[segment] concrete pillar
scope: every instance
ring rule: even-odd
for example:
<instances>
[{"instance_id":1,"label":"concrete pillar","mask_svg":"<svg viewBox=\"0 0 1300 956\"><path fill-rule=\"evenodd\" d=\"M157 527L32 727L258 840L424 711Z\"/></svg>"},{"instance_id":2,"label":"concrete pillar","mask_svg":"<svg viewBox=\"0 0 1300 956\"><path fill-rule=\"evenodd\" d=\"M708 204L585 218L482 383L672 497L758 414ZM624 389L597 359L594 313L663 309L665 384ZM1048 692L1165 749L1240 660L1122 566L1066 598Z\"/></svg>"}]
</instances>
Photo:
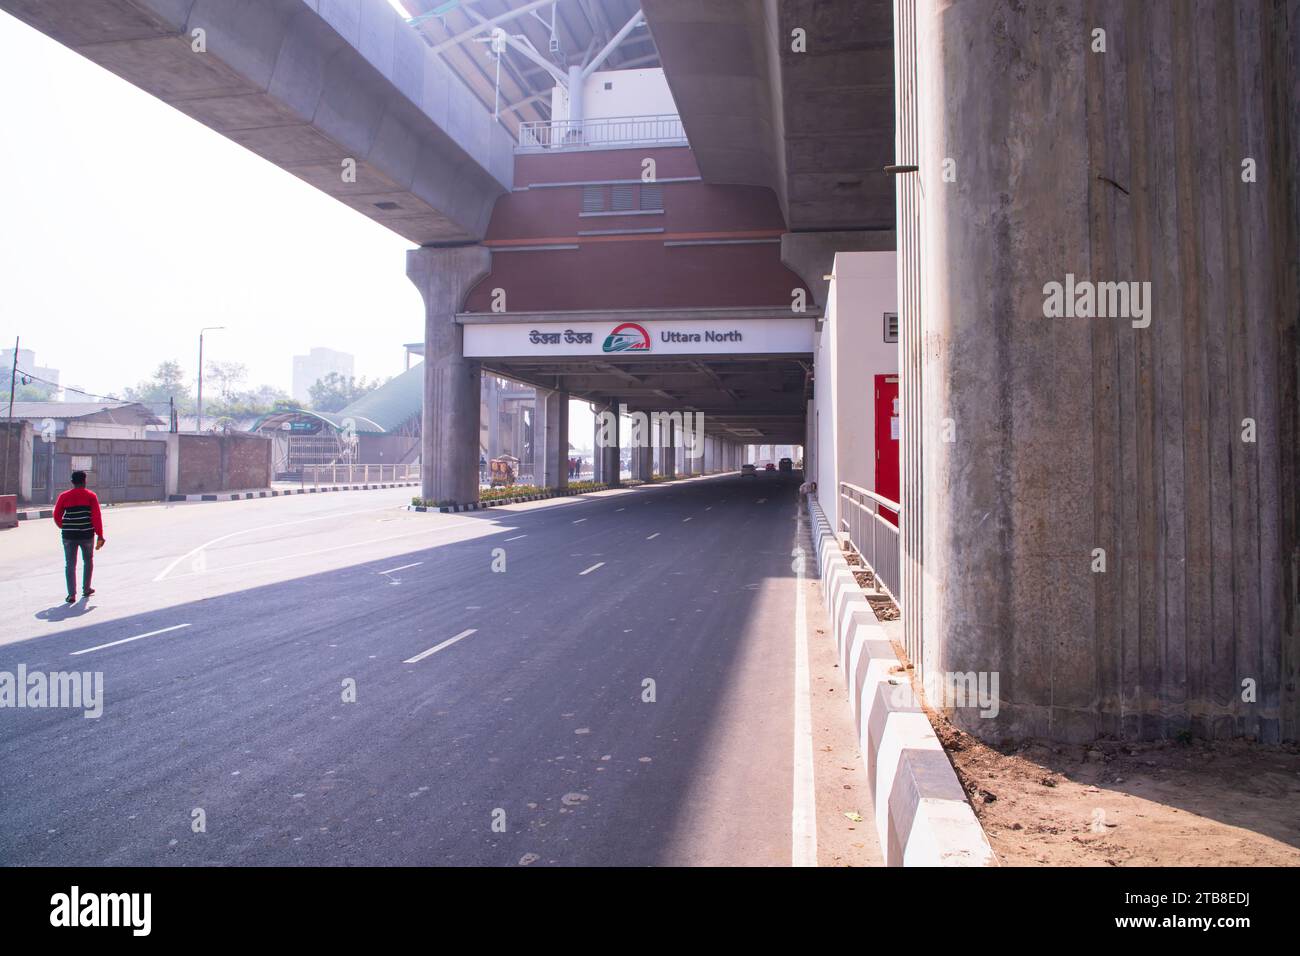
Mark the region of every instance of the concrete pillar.
<instances>
[{"instance_id":1,"label":"concrete pillar","mask_svg":"<svg viewBox=\"0 0 1300 956\"><path fill-rule=\"evenodd\" d=\"M620 421L617 405L612 404L603 411L607 412L608 427L602 430L605 440L604 447L597 450L602 459L602 482L614 486L621 484L620 451Z\"/></svg>"},{"instance_id":2,"label":"concrete pillar","mask_svg":"<svg viewBox=\"0 0 1300 956\"><path fill-rule=\"evenodd\" d=\"M425 306L425 362L422 437L422 497L435 501L474 502L478 497L479 418L481 372L479 362L463 357L463 330L454 319L467 294L490 270L491 254L485 246L471 245L451 247L423 247L407 252L407 274L422 295Z\"/></svg>"},{"instance_id":3,"label":"concrete pillar","mask_svg":"<svg viewBox=\"0 0 1300 956\"><path fill-rule=\"evenodd\" d=\"M565 391L539 390L539 407L543 408L543 435L541 440L543 467L539 482L542 486L552 488L566 488L568 483L569 436L569 394Z\"/></svg>"},{"instance_id":4,"label":"concrete pillar","mask_svg":"<svg viewBox=\"0 0 1300 956\"><path fill-rule=\"evenodd\" d=\"M532 412L532 441L530 450L532 483L538 486L545 486L545 442L546 420L546 389L535 388Z\"/></svg>"},{"instance_id":5,"label":"concrete pillar","mask_svg":"<svg viewBox=\"0 0 1300 956\"><path fill-rule=\"evenodd\" d=\"M632 478L642 481L650 481L653 476L653 464L654 444L652 432L653 428L648 415L643 419L638 415L633 417L629 444L632 451L631 464Z\"/></svg>"},{"instance_id":6,"label":"concrete pillar","mask_svg":"<svg viewBox=\"0 0 1300 956\"><path fill-rule=\"evenodd\" d=\"M919 0L914 30L896 30L900 43L912 37L918 74L899 76L899 102L917 109L897 125L920 139L899 149L897 162L918 164L914 194L900 188L899 222L922 224L899 248L902 377L921 384L903 400L903 428L916 434L904 490L904 615L923 613L920 655L912 655L929 689L945 674L973 672L1000 680L997 716L960 704L947 707L955 723L984 739L1209 736L1295 739L1300 726L1297 529L1296 329L1300 218L1294 185L1300 172L1299 62L1294 55L1295 4L1034 4L990 22L988 5ZM947 157L957 157L960 189L940 181ZM1079 40L1105 30L1104 56ZM1257 163L1258 181L1243 180L1245 157ZM1254 441L1242 441L1246 417L1260 427ZM924 522L918 537L907 532L910 514Z\"/></svg>"},{"instance_id":7,"label":"concrete pillar","mask_svg":"<svg viewBox=\"0 0 1300 956\"><path fill-rule=\"evenodd\" d=\"M601 420L598 408L593 419L592 464L592 480L598 482L602 480L604 460L601 450Z\"/></svg>"},{"instance_id":8,"label":"concrete pillar","mask_svg":"<svg viewBox=\"0 0 1300 956\"><path fill-rule=\"evenodd\" d=\"M498 456L502 453L502 447L500 439L500 391L498 379L490 375L484 383L487 397L486 407L488 436L487 440L486 455L488 459Z\"/></svg>"},{"instance_id":9,"label":"concrete pillar","mask_svg":"<svg viewBox=\"0 0 1300 956\"><path fill-rule=\"evenodd\" d=\"M676 427L671 419L664 419L661 424L661 474L668 479L676 476Z\"/></svg>"}]
</instances>

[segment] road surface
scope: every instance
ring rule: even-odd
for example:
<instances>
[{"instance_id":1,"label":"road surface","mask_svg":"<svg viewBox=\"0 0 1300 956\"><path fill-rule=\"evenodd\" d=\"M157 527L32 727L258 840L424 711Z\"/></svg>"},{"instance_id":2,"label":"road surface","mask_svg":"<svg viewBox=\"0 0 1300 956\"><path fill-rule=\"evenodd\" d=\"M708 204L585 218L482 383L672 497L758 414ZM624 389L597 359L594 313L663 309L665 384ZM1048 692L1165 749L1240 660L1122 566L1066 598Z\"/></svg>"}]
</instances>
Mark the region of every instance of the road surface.
<instances>
[{"instance_id":1,"label":"road surface","mask_svg":"<svg viewBox=\"0 0 1300 956\"><path fill-rule=\"evenodd\" d=\"M454 515L407 512L405 490L108 510L93 598L66 608L56 533L50 521L32 521L0 538L0 585L7 610L0 623L0 673L100 672L103 676L103 715L93 719L72 708L0 708L0 863L15 864L776 865L879 861L869 822L847 822L844 805L871 819L865 784L814 583L797 579L791 550L804 546L796 483L779 476L704 479Z\"/></svg>"}]
</instances>

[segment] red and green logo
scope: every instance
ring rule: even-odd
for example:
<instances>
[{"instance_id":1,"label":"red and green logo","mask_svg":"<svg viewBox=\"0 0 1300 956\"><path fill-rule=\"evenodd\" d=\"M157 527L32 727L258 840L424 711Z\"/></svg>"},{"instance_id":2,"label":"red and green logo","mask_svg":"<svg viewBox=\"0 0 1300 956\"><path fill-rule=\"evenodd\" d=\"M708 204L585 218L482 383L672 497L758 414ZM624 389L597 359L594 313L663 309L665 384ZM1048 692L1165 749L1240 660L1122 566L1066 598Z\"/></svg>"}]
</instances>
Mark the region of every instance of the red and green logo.
<instances>
[{"instance_id":1,"label":"red and green logo","mask_svg":"<svg viewBox=\"0 0 1300 956\"><path fill-rule=\"evenodd\" d=\"M602 351L607 353L614 352L638 352L649 351L651 347L651 340L646 330L638 324L629 322L617 326L605 339L602 346Z\"/></svg>"}]
</instances>

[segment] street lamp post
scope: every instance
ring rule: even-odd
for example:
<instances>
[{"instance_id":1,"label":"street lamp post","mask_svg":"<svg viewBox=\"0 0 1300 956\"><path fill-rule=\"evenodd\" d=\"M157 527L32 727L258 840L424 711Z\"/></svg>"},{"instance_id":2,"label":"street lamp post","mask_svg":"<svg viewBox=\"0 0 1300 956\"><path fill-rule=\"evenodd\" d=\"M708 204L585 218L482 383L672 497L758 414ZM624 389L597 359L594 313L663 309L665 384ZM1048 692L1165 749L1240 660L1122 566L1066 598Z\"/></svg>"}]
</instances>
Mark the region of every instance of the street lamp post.
<instances>
[{"instance_id":1,"label":"street lamp post","mask_svg":"<svg viewBox=\"0 0 1300 956\"><path fill-rule=\"evenodd\" d=\"M197 399L197 431L202 432L202 412L203 404L202 392L203 370L203 336L206 331L219 330L225 329L224 325L215 327L205 327L200 329L199 344L199 361L198 376Z\"/></svg>"}]
</instances>

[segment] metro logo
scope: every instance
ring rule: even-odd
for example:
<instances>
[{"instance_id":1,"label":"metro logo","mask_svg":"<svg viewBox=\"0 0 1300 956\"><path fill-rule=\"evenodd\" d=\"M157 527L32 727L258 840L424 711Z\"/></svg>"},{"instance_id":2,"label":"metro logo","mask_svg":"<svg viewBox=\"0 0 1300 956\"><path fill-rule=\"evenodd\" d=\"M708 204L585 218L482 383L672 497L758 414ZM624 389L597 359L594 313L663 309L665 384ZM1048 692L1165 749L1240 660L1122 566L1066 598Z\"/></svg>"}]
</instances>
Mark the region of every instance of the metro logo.
<instances>
[{"instance_id":1,"label":"metro logo","mask_svg":"<svg viewBox=\"0 0 1300 956\"><path fill-rule=\"evenodd\" d=\"M651 347L651 341L649 335L643 327L635 323L628 322L617 326L605 339L602 346L602 352L649 351Z\"/></svg>"}]
</instances>

